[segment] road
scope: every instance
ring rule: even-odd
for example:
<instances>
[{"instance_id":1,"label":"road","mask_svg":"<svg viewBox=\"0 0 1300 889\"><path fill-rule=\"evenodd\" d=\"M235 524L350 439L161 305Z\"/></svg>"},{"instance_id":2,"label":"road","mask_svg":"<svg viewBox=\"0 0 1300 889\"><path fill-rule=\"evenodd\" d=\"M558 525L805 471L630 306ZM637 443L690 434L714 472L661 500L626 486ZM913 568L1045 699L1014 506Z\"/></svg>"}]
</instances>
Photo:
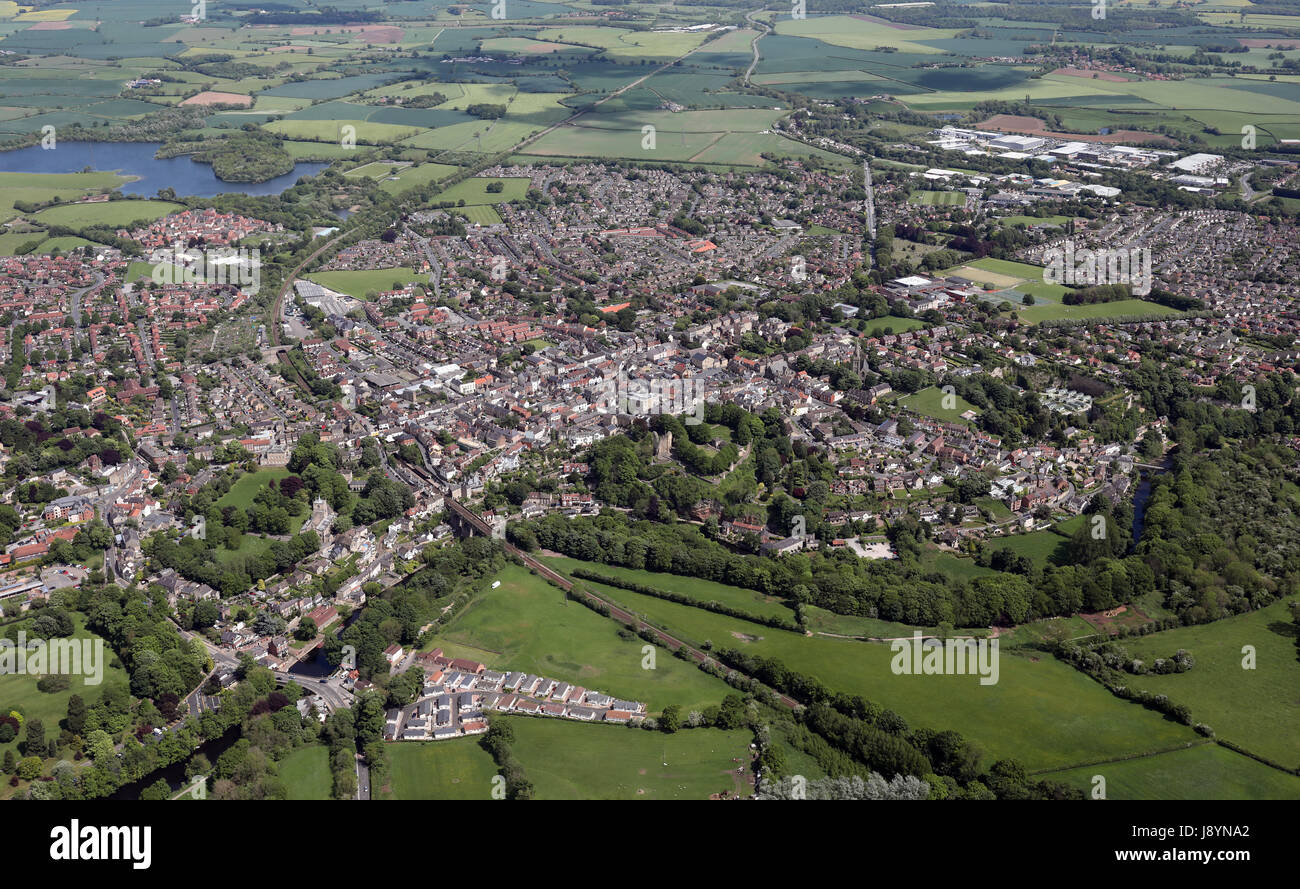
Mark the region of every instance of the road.
<instances>
[{"instance_id":1,"label":"road","mask_svg":"<svg viewBox=\"0 0 1300 889\"><path fill-rule=\"evenodd\" d=\"M357 794L356 799L361 800L367 800L371 799L370 773L364 758L361 754L356 754L356 761L357 785Z\"/></svg>"},{"instance_id":2,"label":"road","mask_svg":"<svg viewBox=\"0 0 1300 889\"><path fill-rule=\"evenodd\" d=\"M761 59L761 55L758 46L759 41L772 31L766 23L757 21L754 17L765 10L760 9L747 13L746 18L749 22L761 28L762 32L756 35L751 42L753 58L744 76L744 84L748 86L753 72Z\"/></svg>"},{"instance_id":3,"label":"road","mask_svg":"<svg viewBox=\"0 0 1300 889\"><path fill-rule=\"evenodd\" d=\"M277 347L281 344L282 332L281 317L283 300L301 271L322 253L350 234L350 232L342 232L320 246L307 257L287 275L270 311L270 328L272 345Z\"/></svg>"}]
</instances>

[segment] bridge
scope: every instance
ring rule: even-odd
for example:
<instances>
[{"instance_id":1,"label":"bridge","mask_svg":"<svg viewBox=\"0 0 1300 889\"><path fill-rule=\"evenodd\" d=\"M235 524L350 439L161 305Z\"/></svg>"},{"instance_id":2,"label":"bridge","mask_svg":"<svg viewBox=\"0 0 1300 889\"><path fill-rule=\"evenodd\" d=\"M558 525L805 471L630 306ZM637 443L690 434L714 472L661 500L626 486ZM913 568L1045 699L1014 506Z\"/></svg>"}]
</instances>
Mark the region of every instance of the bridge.
<instances>
[{"instance_id":1,"label":"bridge","mask_svg":"<svg viewBox=\"0 0 1300 889\"><path fill-rule=\"evenodd\" d=\"M703 665L715 665L739 675L745 675L710 657L706 652L685 643L659 628L643 621L634 614L597 595L584 586L574 593L574 583L529 554L507 541L503 541L505 551L518 559L532 571L572 595L577 595L606 609L612 618L630 627L635 631L648 630L663 644L671 650L682 649L696 662ZM491 526L462 503L449 495L444 499L453 516L464 529L490 538L494 536ZM794 699L778 692L777 697L783 705L793 710L801 708L801 704Z\"/></svg>"}]
</instances>

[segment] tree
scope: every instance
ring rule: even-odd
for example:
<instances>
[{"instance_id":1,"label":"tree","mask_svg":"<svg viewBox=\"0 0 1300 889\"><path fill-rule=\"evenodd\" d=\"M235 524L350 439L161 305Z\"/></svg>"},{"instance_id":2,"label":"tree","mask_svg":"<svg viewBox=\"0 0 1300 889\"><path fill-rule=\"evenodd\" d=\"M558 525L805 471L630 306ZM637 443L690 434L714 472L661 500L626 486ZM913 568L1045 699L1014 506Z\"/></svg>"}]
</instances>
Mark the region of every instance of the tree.
<instances>
[{"instance_id":1,"label":"tree","mask_svg":"<svg viewBox=\"0 0 1300 889\"><path fill-rule=\"evenodd\" d=\"M87 709L81 695L74 694L68 699L66 726L68 730L74 734L81 734L85 728Z\"/></svg>"},{"instance_id":2,"label":"tree","mask_svg":"<svg viewBox=\"0 0 1300 889\"><path fill-rule=\"evenodd\" d=\"M666 733L675 733L681 728L681 718L680 707L676 704L665 707L663 712L659 721L659 726L662 731Z\"/></svg>"},{"instance_id":3,"label":"tree","mask_svg":"<svg viewBox=\"0 0 1300 889\"><path fill-rule=\"evenodd\" d=\"M23 750L29 756L36 756L43 757L46 752L46 741L43 723L40 719L33 718L28 721L26 728L26 738Z\"/></svg>"}]
</instances>

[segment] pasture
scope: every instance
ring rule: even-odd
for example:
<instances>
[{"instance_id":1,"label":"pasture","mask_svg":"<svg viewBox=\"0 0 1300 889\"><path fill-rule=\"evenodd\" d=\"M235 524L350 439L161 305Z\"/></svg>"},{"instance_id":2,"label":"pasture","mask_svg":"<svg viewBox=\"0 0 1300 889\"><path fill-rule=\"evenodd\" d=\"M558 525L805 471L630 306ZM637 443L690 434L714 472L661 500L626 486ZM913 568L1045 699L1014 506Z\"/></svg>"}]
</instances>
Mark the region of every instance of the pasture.
<instances>
[{"instance_id":1,"label":"pasture","mask_svg":"<svg viewBox=\"0 0 1300 889\"><path fill-rule=\"evenodd\" d=\"M385 745L390 762L389 783L382 787L372 785L372 799L409 800L492 800L493 779L498 773L493 757L480 746L480 737L468 737L435 742L392 742Z\"/></svg>"},{"instance_id":2,"label":"pasture","mask_svg":"<svg viewBox=\"0 0 1300 889\"><path fill-rule=\"evenodd\" d=\"M59 225L74 229L102 226L125 227L138 222L149 222L183 209L181 205L165 201L133 200L121 200L83 204L68 204L50 207L39 212L33 216L34 221L46 225Z\"/></svg>"},{"instance_id":3,"label":"pasture","mask_svg":"<svg viewBox=\"0 0 1300 889\"><path fill-rule=\"evenodd\" d=\"M982 686L977 675L938 676L894 675L890 665L895 656L889 645L801 635L583 580L598 593L697 645L708 639L718 648L729 647L780 660L787 668L814 677L831 690L861 695L897 712L913 726L957 730L983 751L986 766L1000 758L1013 757L1030 769L1065 768L1078 763L1163 750L1195 739L1192 730L1130 703L1119 700L1089 678L1043 653L1000 650L998 683ZM1007 725L1017 726L1017 732L1006 732Z\"/></svg>"},{"instance_id":4,"label":"pasture","mask_svg":"<svg viewBox=\"0 0 1300 889\"><path fill-rule=\"evenodd\" d=\"M748 731L695 728L670 734L625 726L580 723L570 720L521 717L507 718L516 739L511 751L533 784L536 799L704 799L723 791L742 796L752 795L749 747L753 735ZM737 768L745 768L745 775L737 774Z\"/></svg>"},{"instance_id":5,"label":"pasture","mask_svg":"<svg viewBox=\"0 0 1300 889\"><path fill-rule=\"evenodd\" d=\"M726 684L661 650L657 651L655 669L643 669L643 640L622 638L619 624L570 599L558 588L512 564L500 573L501 587L482 593L426 644L425 651L437 647L454 656L474 657L495 669L525 671L595 689L623 699L642 701L654 715L670 704L679 704L684 711L718 703L729 692Z\"/></svg>"}]
</instances>

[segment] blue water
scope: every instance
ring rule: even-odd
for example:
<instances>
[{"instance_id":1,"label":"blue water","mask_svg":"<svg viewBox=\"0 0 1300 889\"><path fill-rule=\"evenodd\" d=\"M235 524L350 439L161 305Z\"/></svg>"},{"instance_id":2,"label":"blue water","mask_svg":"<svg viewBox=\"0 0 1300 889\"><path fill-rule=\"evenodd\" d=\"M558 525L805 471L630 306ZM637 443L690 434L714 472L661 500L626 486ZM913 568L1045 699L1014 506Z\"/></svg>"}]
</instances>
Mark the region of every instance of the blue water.
<instances>
[{"instance_id":1,"label":"blue water","mask_svg":"<svg viewBox=\"0 0 1300 889\"><path fill-rule=\"evenodd\" d=\"M139 178L120 187L122 194L154 198L160 189L172 187L178 195L207 197L225 193L253 195L277 195L296 184L301 177L314 175L329 166L319 162L298 162L292 172L261 183L241 183L223 182L214 175L211 165L198 163L185 156L158 160L153 156L161 143L58 142L54 149L46 150L37 145L14 151L0 152L0 172L49 173L79 172L88 167L98 171L114 171Z\"/></svg>"}]
</instances>

